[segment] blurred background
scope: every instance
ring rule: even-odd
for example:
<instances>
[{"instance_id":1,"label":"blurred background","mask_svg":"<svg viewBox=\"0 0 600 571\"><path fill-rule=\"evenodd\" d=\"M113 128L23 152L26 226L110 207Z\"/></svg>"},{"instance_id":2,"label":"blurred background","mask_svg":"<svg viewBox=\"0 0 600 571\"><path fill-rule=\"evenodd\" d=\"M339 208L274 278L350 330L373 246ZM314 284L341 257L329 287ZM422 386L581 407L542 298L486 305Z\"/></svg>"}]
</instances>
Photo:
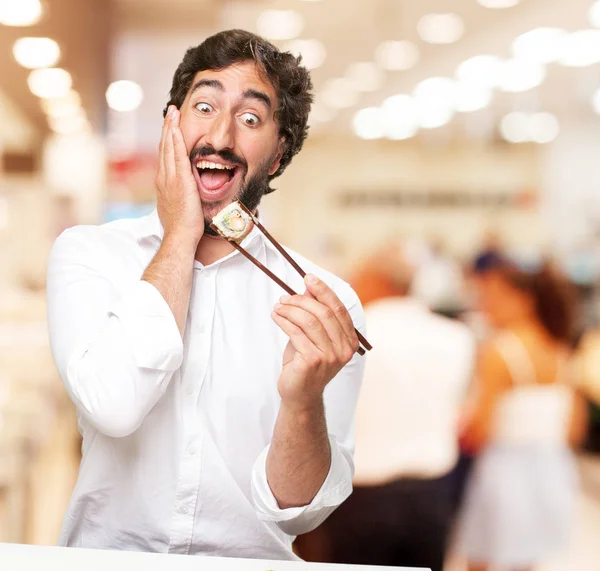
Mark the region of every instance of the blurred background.
<instances>
[{"instance_id":1,"label":"blurred background","mask_svg":"<svg viewBox=\"0 0 600 571\"><path fill-rule=\"evenodd\" d=\"M80 443L72 407L57 376L49 349L45 319L45 275L48 253L55 238L69 226L143 215L153 210L157 150L164 107L173 74L186 49L219 30L238 27L262 34L283 49L301 54L314 79L316 99L310 119L310 137L260 209L266 226L284 243L354 284L366 305L390 294L367 277L370 259L383 244L403 244L413 267L411 294L436 313L464 323L480 343L489 333L470 278L478 254L499 250L526 270L547 259L577 291L578 325L577 356L585 345L590 379L581 380L589 411L589 424L577 454L580 477L574 539L565 553L545 564L544 570L599 569L600 555L595 543L600 527L600 431L597 346L593 333L600 317L600 175L598 145L600 138L600 3L589 0L129 0L0 0L0 541L54 544L77 472ZM446 568L457 570L465 567L449 546Z\"/></svg>"}]
</instances>

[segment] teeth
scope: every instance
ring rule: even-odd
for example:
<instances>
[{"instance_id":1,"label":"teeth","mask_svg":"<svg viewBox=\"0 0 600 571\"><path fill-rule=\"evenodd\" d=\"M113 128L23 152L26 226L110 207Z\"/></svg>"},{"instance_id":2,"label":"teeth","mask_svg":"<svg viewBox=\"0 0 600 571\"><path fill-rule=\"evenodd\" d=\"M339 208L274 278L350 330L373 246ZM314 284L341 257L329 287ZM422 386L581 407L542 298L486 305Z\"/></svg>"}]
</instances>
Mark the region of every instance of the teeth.
<instances>
[{"instance_id":1,"label":"teeth","mask_svg":"<svg viewBox=\"0 0 600 571\"><path fill-rule=\"evenodd\" d=\"M232 170L236 167L232 166L215 163L208 161L199 161L196 166L199 169L209 169L228 170Z\"/></svg>"}]
</instances>

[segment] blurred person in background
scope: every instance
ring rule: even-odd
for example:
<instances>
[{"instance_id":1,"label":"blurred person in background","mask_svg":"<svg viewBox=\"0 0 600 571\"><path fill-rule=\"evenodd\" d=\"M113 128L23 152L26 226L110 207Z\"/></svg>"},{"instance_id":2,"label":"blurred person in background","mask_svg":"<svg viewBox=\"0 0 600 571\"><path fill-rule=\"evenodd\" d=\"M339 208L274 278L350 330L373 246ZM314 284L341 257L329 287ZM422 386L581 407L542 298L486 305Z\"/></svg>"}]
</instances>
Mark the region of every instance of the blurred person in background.
<instances>
[{"instance_id":1,"label":"blurred person in background","mask_svg":"<svg viewBox=\"0 0 600 571\"><path fill-rule=\"evenodd\" d=\"M436 239L428 246L426 254L416 268L412 286L412 292L413 296L435 312L451 317L456 317L464 307L464 288L463 273L460 263L447 252L441 239Z\"/></svg>"},{"instance_id":2,"label":"blurred person in background","mask_svg":"<svg viewBox=\"0 0 600 571\"><path fill-rule=\"evenodd\" d=\"M60 235L54 246L48 268L48 307L51 344L58 371L77 409L84 450L78 480L65 516L60 544L77 547L274 559L297 559L291 548L293 536L316 527L350 494L352 487L353 417L364 365L353 326L364 328L363 312L357 296L345 282L294 254L309 274L304 281L255 226L242 246L303 295L280 298L282 291L208 227L213 216L237 199L254 212L271 184L303 146L312 99L310 75L297 58L249 32L232 30L214 35L187 51L174 76L160 141L156 212L142 218L117 221L100 226L78 226Z\"/></svg>"},{"instance_id":3,"label":"blurred person in background","mask_svg":"<svg viewBox=\"0 0 600 571\"><path fill-rule=\"evenodd\" d=\"M571 449L585 437L586 403L572 387L571 348L575 307L568 283L547 265L527 272L499 254L487 253L484 264L479 265L477 281L480 307L497 333L483 344L478 357L475 400L464 419L461 441L464 448L478 455L469 480L457 532L457 550L468 558L470 571L483 571L487 569L528 570L565 545L571 529L577 483L576 467Z\"/></svg>"},{"instance_id":4,"label":"blurred person in background","mask_svg":"<svg viewBox=\"0 0 600 571\"><path fill-rule=\"evenodd\" d=\"M414 269L402 247L389 244L377 253L355 282L357 292L365 304L367 327L375 348L368 358L356 416L356 438L354 490L350 498L325 522L319 540L324 550L320 558L334 563L421 567L442 571L448 534L452 518L452 489L449 475L456 463L458 451L458 412L471 376L475 351L474 341L466 326L456 321L434 314L424 305L410 295Z\"/></svg>"}]
</instances>

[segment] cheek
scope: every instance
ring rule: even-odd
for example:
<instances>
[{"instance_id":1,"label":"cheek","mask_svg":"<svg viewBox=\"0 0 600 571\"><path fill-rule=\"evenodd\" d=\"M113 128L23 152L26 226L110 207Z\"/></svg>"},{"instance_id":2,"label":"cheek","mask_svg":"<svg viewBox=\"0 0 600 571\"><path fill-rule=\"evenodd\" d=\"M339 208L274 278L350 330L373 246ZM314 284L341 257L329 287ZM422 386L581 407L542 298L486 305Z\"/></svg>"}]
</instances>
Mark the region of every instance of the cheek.
<instances>
[{"instance_id":1,"label":"cheek","mask_svg":"<svg viewBox=\"0 0 600 571\"><path fill-rule=\"evenodd\" d=\"M480 301L481 307L484 312L490 314L496 314L500 305L500 298L497 291L492 288L484 288L481 292Z\"/></svg>"},{"instance_id":2,"label":"cheek","mask_svg":"<svg viewBox=\"0 0 600 571\"><path fill-rule=\"evenodd\" d=\"M238 138L239 148L248 163L250 172L254 172L266 162L272 160L276 154L278 141L277 142L276 133L266 132L258 134L244 134Z\"/></svg>"},{"instance_id":3,"label":"cheek","mask_svg":"<svg viewBox=\"0 0 600 571\"><path fill-rule=\"evenodd\" d=\"M188 129L181 127L181 130L185 144L188 156L195 145L193 133Z\"/></svg>"},{"instance_id":4,"label":"cheek","mask_svg":"<svg viewBox=\"0 0 600 571\"><path fill-rule=\"evenodd\" d=\"M194 117L184 112L181 116L180 123L180 127L186 147L188 155L189 155L192 149L197 145L199 140L202 136L198 125L197 125Z\"/></svg>"}]
</instances>

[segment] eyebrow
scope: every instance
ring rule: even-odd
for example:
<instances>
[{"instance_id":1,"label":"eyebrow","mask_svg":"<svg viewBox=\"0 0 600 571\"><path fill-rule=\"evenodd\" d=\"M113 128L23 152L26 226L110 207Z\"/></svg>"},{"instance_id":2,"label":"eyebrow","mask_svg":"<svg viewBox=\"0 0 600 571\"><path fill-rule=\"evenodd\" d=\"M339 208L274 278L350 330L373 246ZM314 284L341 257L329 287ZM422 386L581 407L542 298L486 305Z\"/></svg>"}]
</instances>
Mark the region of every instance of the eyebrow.
<instances>
[{"instance_id":1,"label":"eyebrow","mask_svg":"<svg viewBox=\"0 0 600 571\"><path fill-rule=\"evenodd\" d=\"M270 98L266 93L253 89L247 89L243 94L244 99L253 99L264 102L270 111L272 107L272 102Z\"/></svg>"},{"instance_id":2,"label":"eyebrow","mask_svg":"<svg viewBox=\"0 0 600 571\"><path fill-rule=\"evenodd\" d=\"M253 89L248 89L241 94L244 99L254 99L262 102L267 106L269 110L272 108L272 102L270 97L265 93L261 91ZM202 79L195 83L192 88L190 94L191 95L200 88L205 87L209 87L221 91L225 90L223 85L219 80L211 79Z\"/></svg>"}]
</instances>

